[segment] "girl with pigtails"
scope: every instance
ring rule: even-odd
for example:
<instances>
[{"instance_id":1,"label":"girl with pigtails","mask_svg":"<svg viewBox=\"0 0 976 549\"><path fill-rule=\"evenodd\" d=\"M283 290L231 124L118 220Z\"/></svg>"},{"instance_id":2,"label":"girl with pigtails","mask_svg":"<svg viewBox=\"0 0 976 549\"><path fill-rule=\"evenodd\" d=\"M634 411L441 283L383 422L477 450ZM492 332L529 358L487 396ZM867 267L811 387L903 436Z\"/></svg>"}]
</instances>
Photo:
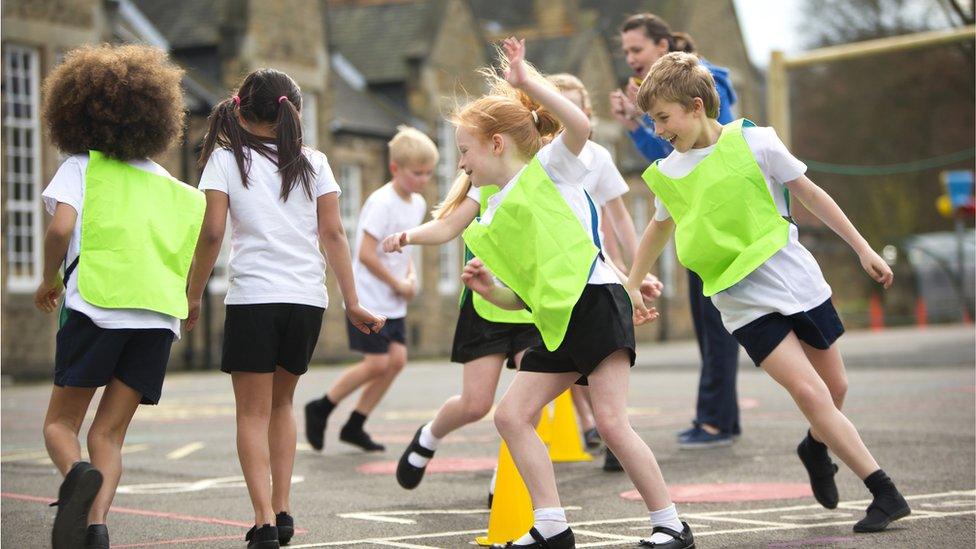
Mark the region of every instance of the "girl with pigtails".
<instances>
[{"instance_id":1,"label":"girl with pigtails","mask_svg":"<svg viewBox=\"0 0 976 549\"><path fill-rule=\"evenodd\" d=\"M217 105L209 119L209 129L200 158L203 169L199 188L206 193L206 211L187 292L189 306L188 331L199 321L201 297L216 260L225 231L228 212L231 220L231 248L221 369L231 375L236 404L238 454L255 515L255 526L246 534L247 548L273 549L288 543L295 531L289 495L296 445L296 428L293 412L293 396L299 377L306 372L320 333L323 314L328 303L325 281L326 261L335 272L350 322L363 333L380 331L385 320L359 305L351 265L349 247L341 221L338 199L340 191L324 154L303 146L300 113L303 101L299 87L288 75L273 69L262 69L247 75L236 94Z\"/></svg>"}]
</instances>

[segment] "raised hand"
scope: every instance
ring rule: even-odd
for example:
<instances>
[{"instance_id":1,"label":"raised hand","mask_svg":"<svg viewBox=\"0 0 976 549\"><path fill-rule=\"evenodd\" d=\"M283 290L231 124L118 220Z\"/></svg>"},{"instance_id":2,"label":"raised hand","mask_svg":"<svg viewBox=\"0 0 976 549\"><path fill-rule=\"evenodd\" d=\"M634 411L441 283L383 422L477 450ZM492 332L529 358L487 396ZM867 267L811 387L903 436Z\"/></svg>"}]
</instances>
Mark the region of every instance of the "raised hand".
<instances>
[{"instance_id":1,"label":"raised hand","mask_svg":"<svg viewBox=\"0 0 976 549\"><path fill-rule=\"evenodd\" d=\"M506 56L508 63L508 69L505 71L504 76L507 82L516 88L522 87L528 80L528 73L524 64L525 52L525 43L524 39L520 40L513 37L509 37L503 41L503 50Z\"/></svg>"}]
</instances>

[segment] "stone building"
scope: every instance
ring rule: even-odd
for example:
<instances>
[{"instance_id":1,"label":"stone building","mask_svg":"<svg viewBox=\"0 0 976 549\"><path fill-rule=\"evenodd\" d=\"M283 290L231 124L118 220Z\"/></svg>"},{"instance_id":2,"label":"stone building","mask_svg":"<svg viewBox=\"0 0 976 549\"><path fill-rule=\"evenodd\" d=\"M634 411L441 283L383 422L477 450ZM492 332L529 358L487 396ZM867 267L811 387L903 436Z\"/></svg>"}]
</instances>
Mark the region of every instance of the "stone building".
<instances>
[{"instance_id":1,"label":"stone building","mask_svg":"<svg viewBox=\"0 0 976 549\"><path fill-rule=\"evenodd\" d=\"M178 178L195 185L199 175L196 160L211 106L228 96L246 73L261 67L275 67L291 75L303 89L305 142L325 152L343 192L340 202L344 225L352 237L363 200L389 178L386 143L402 123L420 128L438 143L442 159L424 196L431 207L447 192L456 172L454 130L445 117L470 94L478 94L484 85L474 70L493 61L492 41L512 33L529 38L529 59L547 73L570 72L579 75L594 97L595 139L610 148L633 190L625 197L640 230L650 217L648 194L638 175L646 165L609 114L606 95L629 75L616 42L618 24L630 13L648 10L662 15L677 30L686 30L696 38L700 51L717 64L730 67L739 97L738 114L755 117L760 107L758 77L747 58L732 0L650 1L604 0L257 0L10 0L3 3L4 123L2 320L4 374L22 376L48 374L53 360L55 318L35 312L31 298L40 275L43 230L47 222L38 196L61 162L38 119L39 83L66 51L81 44L109 41L151 43L165 49L186 70L185 89L189 112L186 143L157 160ZM462 247L457 241L445 245L413 250L422 288L407 314L413 355L445 356L449 353L456 315ZM201 325L173 348L171 368L215 368L219 360L227 254L224 249L212 279ZM331 303L315 358L327 362L349 359L340 294L330 276ZM640 337L657 337L663 325L672 337L691 334L684 296L684 277L672 274L671 311L665 321Z\"/></svg>"}]
</instances>

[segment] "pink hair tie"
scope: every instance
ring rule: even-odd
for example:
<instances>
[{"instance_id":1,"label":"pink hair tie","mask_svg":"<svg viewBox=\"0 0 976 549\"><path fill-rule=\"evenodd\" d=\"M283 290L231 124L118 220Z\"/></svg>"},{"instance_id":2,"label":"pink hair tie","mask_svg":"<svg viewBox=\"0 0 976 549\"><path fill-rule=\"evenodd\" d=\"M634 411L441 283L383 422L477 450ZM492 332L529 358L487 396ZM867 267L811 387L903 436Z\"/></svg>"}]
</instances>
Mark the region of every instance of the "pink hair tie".
<instances>
[{"instance_id":1,"label":"pink hair tie","mask_svg":"<svg viewBox=\"0 0 976 549\"><path fill-rule=\"evenodd\" d=\"M233 101L236 106L240 106L241 101L239 96L238 95L234 95L232 98Z\"/></svg>"},{"instance_id":2,"label":"pink hair tie","mask_svg":"<svg viewBox=\"0 0 976 549\"><path fill-rule=\"evenodd\" d=\"M280 104L287 99L287 96L283 95L278 98L278 103Z\"/></svg>"}]
</instances>

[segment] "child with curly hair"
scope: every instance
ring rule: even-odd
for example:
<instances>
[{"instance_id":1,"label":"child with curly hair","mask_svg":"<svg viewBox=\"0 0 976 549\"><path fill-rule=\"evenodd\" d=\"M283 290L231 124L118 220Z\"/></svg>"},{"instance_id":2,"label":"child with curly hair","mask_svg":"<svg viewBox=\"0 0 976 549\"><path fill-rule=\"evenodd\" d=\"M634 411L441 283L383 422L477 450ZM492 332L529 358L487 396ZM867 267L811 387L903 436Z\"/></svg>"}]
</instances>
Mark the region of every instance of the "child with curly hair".
<instances>
[{"instance_id":1,"label":"child with curly hair","mask_svg":"<svg viewBox=\"0 0 976 549\"><path fill-rule=\"evenodd\" d=\"M166 170L148 158L164 152L181 138L185 107L180 86L183 73L160 49L139 45L82 47L69 53L45 81L43 116L53 143L67 157L42 195L46 209L53 217L45 238L43 278L35 294L35 306L45 313L55 312L62 291L66 292L56 346L54 385L42 431L49 456L65 478L60 486L52 535L53 549L109 548L106 517L122 473L121 449L129 424L139 404L157 404L172 343L180 334L180 321L189 312L184 290L205 207L204 194L170 176ZM82 461L78 434L95 390L106 387L88 432L87 444L91 462ZM63 277L58 270L66 264Z\"/></svg>"}]
</instances>

